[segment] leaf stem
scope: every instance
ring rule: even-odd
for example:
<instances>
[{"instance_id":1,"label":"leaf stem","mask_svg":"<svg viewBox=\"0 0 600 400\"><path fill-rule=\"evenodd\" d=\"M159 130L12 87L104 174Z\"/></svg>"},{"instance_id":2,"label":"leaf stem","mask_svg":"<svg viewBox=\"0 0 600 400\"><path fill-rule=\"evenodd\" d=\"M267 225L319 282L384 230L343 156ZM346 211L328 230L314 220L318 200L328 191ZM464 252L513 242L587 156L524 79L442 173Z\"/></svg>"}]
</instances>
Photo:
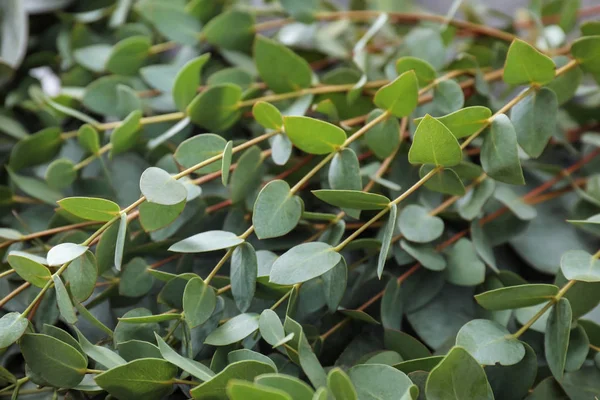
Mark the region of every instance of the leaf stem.
<instances>
[{"instance_id":1,"label":"leaf stem","mask_svg":"<svg viewBox=\"0 0 600 400\"><path fill-rule=\"evenodd\" d=\"M528 321L516 332L511 336L514 338L519 338L523 334L540 318L553 306L559 301L576 282L575 280L569 280L561 289L552 299L548 302Z\"/></svg>"}]
</instances>

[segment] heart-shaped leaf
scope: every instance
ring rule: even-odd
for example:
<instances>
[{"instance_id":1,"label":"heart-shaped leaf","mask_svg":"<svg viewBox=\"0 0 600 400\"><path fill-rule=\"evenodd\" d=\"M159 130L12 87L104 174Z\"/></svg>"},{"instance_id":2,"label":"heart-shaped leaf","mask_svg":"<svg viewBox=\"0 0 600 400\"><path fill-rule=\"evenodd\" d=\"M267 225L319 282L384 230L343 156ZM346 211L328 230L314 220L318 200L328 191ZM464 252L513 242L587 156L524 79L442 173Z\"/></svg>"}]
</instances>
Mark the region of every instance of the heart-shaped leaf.
<instances>
[{"instance_id":1,"label":"heart-shaped leaf","mask_svg":"<svg viewBox=\"0 0 600 400\"><path fill-rule=\"evenodd\" d=\"M261 239L272 238L282 236L286 234L296 227L302 214L302 202L298 196L293 195L287 182L280 180L275 180L270 182L261 190L255 203L252 219L257 236Z\"/></svg>"},{"instance_id":2,"label":"heart-shaped leaf","mask_svg":"<svg viewBox=\"0 0 600 400\"><path fill-rule=\"evenodd\" d=\"M400 213L398 222L400 231L408 240L419 243L427 243L432 241L441 236L444 230L444 223L442 219L436 216L431 216L425 208L417 205L408 205Z\"/></svg>"},{"instance_id":3,"label":"heart-shaped leaf","mask_svg":"<svg viewBox=\"0 0 600 400\"><path fill-rule=\"evenodd\" d=\"M144 171L140 179L140 190L147 200L153 203L164 205L175 205L184 201L187 197L187 191L184 185L175 179L167 172L159 168L151 167Z\"/></svg>"},{"instance_id":4,"label":"heart-shaped leaf","mask_svg":"<svg viewBox=\"0 0 600 400\"><path fill-rule=\"evenodd\" d=\"M513 365L519 362L525 355L525 349L522 343L511 335L505 327L494 321L482 319L475 319L464 325L457 334L456 345L462 347L470 353L480 364L487 365Z\"/></svg>"},{"instance_id":5,"label":"heart-shaped leaf","mask_svg":"<svg viewBox=\"0 0 600 400\"><path fill-rule=\"evenodd\" d=\"M562 255L561 262L561 270L566 279L587 282L600 282L600 260L597 258L582 250L571 250Z\"/></svg>"},{"instance_id":6,"label":"heart-shaped leaf","mask_svg":"<svg viewBox=\"0 0 600 400\"><path fill-rule=\"evenodd\" d=\"M462 159L462 152L459 144L456 138L444 124L427 114L417 127L409 153L408 157L411 164L431 164L437 166L449 167L459 164Z\"/></svg>"}]
</instances>

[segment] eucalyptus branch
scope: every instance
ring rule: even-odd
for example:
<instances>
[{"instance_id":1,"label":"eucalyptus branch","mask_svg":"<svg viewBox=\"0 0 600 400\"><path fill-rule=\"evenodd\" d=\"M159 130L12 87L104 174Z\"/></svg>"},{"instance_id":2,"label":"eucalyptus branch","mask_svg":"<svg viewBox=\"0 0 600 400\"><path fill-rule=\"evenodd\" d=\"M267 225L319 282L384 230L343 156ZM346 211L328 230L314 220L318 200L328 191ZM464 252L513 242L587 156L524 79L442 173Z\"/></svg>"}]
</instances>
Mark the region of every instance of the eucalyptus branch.
<instances>
[{"instance_id":1,"label":"eucalyptus branch","mask_svg":"<svg viewBox=\"0 0 600 400\"><path fill-rule=\"evenodd\" d=\"M593 151L569 167L562 170L553 178L545 182L521 197L522 200L526 202L533 199L590 162L597 156L600 155L600 148ZM453 236L435 248L438 252L446 248L468 234L471 228L467 228ZM320 336L322 340L325 340L352 320L348 317L346 317ZM480 225L482 226L496 219L508 211L508 207L504 206L495 212L483 217L480 221ZM396 279L398 283L402 283L421 268L421 263L416 263ZM444 210L459 199L462 196L453 196L434 210L431 211L429 215L436 215ZM382 290L360 306L356 310L363 311L383 297L385 290ZM466 189L468 191L488 176L483 175L479 177L475 182ZM399 235L392 238L392 243L399 241L403 236Z\"/></svg>"}]
</instances>

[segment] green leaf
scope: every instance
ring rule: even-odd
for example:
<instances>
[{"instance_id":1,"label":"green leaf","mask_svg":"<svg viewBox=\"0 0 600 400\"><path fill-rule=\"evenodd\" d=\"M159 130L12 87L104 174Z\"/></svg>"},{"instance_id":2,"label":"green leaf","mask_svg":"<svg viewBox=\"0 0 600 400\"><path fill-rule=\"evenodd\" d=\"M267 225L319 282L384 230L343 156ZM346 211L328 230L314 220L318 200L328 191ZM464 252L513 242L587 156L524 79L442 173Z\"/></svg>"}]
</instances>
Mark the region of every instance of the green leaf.
<instances>
[{"instance_id":1,"label":"green leaf","mask_svg":"<svg viewBox=\"0 0 600 400\"><path fill-rule=\"evenodd\" d=\"M275 180L268 183L260 192L254 204L254 209L252 219L255 228L256 234L259 239L264 239L278 237L285 235L294 229L297 225L302 214L303 206L301 199L291 193L289 185L284 180Z\"/></svg>"},{"instance_id":2,"label":"green leaf","mask_svg":"<svg viewBox=\"0 0 600 400\"><path fill-rule=\"evenodd\" d=\"M68 292L61 279L57 274L52 276L56 293L58 306L61 315L65 320L68 323L72 325L76 323L78 319L76 315Z\"/></svg>"},{"instance_id":3,"label":"green leaf","mask_svg":"<svg viewBox=\"0 0 600 400\"><path fill-rule=\"evenodd\" d=\"M115 268L120 271L122 263L127 230L127 226L128 222L127 220L127 216L125 212L121 212L118 231L115 244L114 263Z\"/></svg>"},{"instance_id":4,"label":"green leaf","mask_svg":"<svg viewBox=\"0 0 600 400\"><path fill-rule=\"evenodd\" d=\"M257 330L259 327L258 321L259 317L257 314L250 313L246 314L240 314L230 319L208 335L204 343L216 346L225 346L239 341L245 338Z\"/></svg>"},{"instance_id":5,"label":"green leaf","mask_svg":"<svg viewBox=\"0 0 600 400\"><path fill-rule=\"evenodd\" d=\"M485 309L494 311L499 310L513 309L531 306L546 302L552 299L558 292L558 287L554 285L544 284L526 284L506 287L492 290L476 295L475 300Z\"/></svg>"},{"instance_id":6,"label":"green leaf","mask_svg":"<svg viewBox=\"0 0 600 400\"><path fill-rule=\"evenodd\" d=\"M318 359L315 355L311 346L302 331L299 335L298 354L299 363L302 369L314 387L326 386L326 374Z\"/></svg>"},{"instance_id":7,"label":"green leaf","mask_svg":"<svg viewBox=\"0 0 600 400\"><path fill-rule=\"evenodd\" d=\"M485 279L486 268L484 263L480 260L473 244L469 239L462 238L448 251L447 258L447 269L446 278L449 283L460 286L475 286L483 283Z\"/></svg>"},{"instance_id":8,"label":"green leaf","mask_svg":"<svg viewBox=\"0 0 600 400\"><path fill-rule=\"evenodd\" d=\"M391 205L389 214L388 219L384 228L382 239L382 246L378 258L377 273L380 280L382 276L383 271L390 247L392 243L391 243L394 233L395 225L397 218L397 206L394 204Z\"/></svg>"},{"instance_id":9,"label":"green leaf","mask_svg":"<svg viewBox=\"0 0 600 400\"><path fill-rule=\"evenodd\" d=\"M187 201L185 199L179 203L172 205L165 205L154 203L147 201L139 205L139 218L143 229L147 232L152 232L163 228L171 224L180 216L184 209ZM187 189L186 191L186 197L187 195Z\"/></svg>"},{"instance_id":10,"label":"green leaf","mask_svg":"<svg viewBox=\"0 0 600 400\"><path fill-rule=\"evenodd\" d=\"M146 60L149 55L149 51L151 46L151 42L149 38L144 36L132 36L120 41L113 47L106 63L106 69L114 74L125 75L135 75Z\"/></svg>"},{"instance_id":11,"label":"green leaf","mask_svg":"<svg viewBox=\"0 0 600 400\"><path fill-rule=\"evenodd\" d=\"M585 72L590 72L597 82L600 81L600 60L598 57L598 52L600 48L600 36L595 36L583 37L574 41L571 46L571 53Z\"/></svg>"},{"instance_id":12,"label":"green leaf","mask_svg":"<svg viewBox=\"0 0 600 400\"><path fill-rule=\"evenodd\" d=\"M565 366L565 371L570 372L579 370L585 362L588 356L590 349L590 341L584 328L578 322L577 326L572 329L569 335L569 340Z\"/></svg>"},{"instance_id":13,"label":"green leaf","mask_svg":"<svg viewBox=\"0 0 600 400\"><path fill-rule=\"evenodd\" d=\"M111 395L117 398L157 400L162 398L172 390L173 382L177 372L177 368L165 360L150 358L143 358L112 368L107 371L95 376L96 383Z\"/></svg>"},{"instance_id":14,"label":"green leaf","mask_svg":"<svg viewBox=\"0 0 600 400\"><path fill-rule=\"evenodd\" d=\"M436 72L434 68L426 61L422 59L414 57L406 56L398 59L396 63L396 71L398 75L411 70L415 72L417 79L418 77L419 86L424 86L430 83L436 79Z\"/></svg>"},{"instance_id":15,"label":"green leaf","mask_svg":"<svg viewBox=\"0 0 600 400\"><path fill-rule=\"evenodd\" d=\"M257 35L254 44L254 60L259 74L262 79L270 89L277 93L282 93L299 90L311 86L312 76L312 70L308 62L296 54L284 45L261 35Z\"/></svg>"},{"instance_id":16,"label":"green leaf","mask_svg":"<svg viewBox=\"0 0 600 400\"><path fill-rule=\"evenodd\" d=\"M367 145L374 153L378 158L383 159L387 158L395 152L400 144L401 139L400 134L400 126L396 117L392 116L388 116L386 119L371 127L365 134L365 138ZM384 111L376 109L369 113L367 120L367 124L381 115Z\"/></svg>"},{"instance_id":17,"label":"green leaf","mask_svg":"<svg viewBox=\"0 0 600 400\"><path fill-rule=\"evenodd\" d=\"M210 318L216 306L216 296L213 288L209 286L199 277L196 277L189 280L186 285L183 295L183 305L184 317L188 325L192 328L203 324Z\"/></svg>"},{"instance_id":18,"label":"green leaf","mask_svg":"<svg viewBox=\"0 0 600 400\"><path fill-rule=\"evenodd\" d=\"M181 320L181 314L177 313L168 312L165 313L153 315L134 317L124 317L118 318L119 322L130 324L141 324L156 323L175 320Z\"/></svg>"},{"instance_id":19,"label":"green leaf","mask_svg":"<svg viewBox=\"0 0 600 400\"><path fill-rule=\"evenodd\" d=\"M436 216L432 216L424 207L412 204L405 207L400 213L398 224L400 231L408 240L419 243L428 243L440 237L444 230L444 223L442 219Z\"/></svg>"},{"instance_id":20,"label":"green leaf","mask_svg":"<svg viewBox=\"0 0 600 400\"><path fill-rule=\"evenodd\" d=\"M302 116L289 116L284 118L284 125L287 136L296 147L307 153L320 155L321 154L327 154L337 150L346 141L346 133L340 128L332 124L319 120Z\"/></svg>"},{"instance_id":21,"label":"green leaf","mask_svg":"<svg viewBox=\"0 0 600 400\"><path fill-rule=\"evenodd\" d=\"M478 184L475 188L468 192L465 197L462 198L457 201L459 215L464 219L471 221L480 215L483 207L494 193L496 185L494 180L490 179L485 179Z\"/></svg>"},{"instance_id":22,"label":"green leaf","mask_svg":"<svg viewBox=\"0 0 600 400\"><path fill-rule=\"evenodd\" d=\"M169 173L159 168L151 167L145 170L141 176L140 181L140 190L147 200L153 203L164 205L175 205L184 201L187 196L187 191L184 185L171 176Z\"/></svg>"},{"instance_id":23,"label":"green leaf","mask_svg":"<svg viewBox=\"0 0 600 400\"><path fill-rule=\"evenodd\" d=\"M116 128L115 128L110 137L110 142L112 145L111 156L125 152L134 146L138 138L138 133L141 126L140 122L142 115L142 111L137 110L130 113L120 125Z\"/></svg>"},{"instance_id":24,"label":"green leaf","mask_svg":"<svg viewBox=\"0 0 600 400\"><path fill-rule=\"evenodd\" d=\"M563 254L561 261L561 270L566 279L587 282L600 282L600 260L597 258L582 250L572 250Z\"/></svg>"},{"instance_id":25,"label":"green leaf","mask_svg":"<svg viewBox=\"0 0 600 400\"><path fill-rule=\"evenodd\" d=\"M338 263L331 269L321 276L323 283L323 288L325 296L325 301L330 312L334 312L338 307L345 293L348 279L348 269L343 256Z\"/></svg>"},{"instance_id":26,"label":"green leaf","mask_svg":"<svg viewBox=\"0 0 600 400\"><path fill-rule=\"evenodd\" d=\"M224 49L242 51L246 52L252 47L252 43L254 39L254 27L255 21L252 14L237 10L232 10L221 14L212 19L204 28L203 33L208 43Z\"/></svg>"},{"instance_id":27,"label":"green leaf","mask_svg":"<svg viewBox=\"0 0 600 400\"><path fill-rule=\"evenodd\" d=\"M87 366L87 361L81 353L73 347L66 343L60 340L50 336L41 334L26 334L22 336L19 344L25 361L30 369L38 376L50 385L59 388L71 388L77 386L82 380L85 374Z\"/></svg>"},{"instance_id":28,"label":"green leaf","mask_svg":"<svg viewBox=\"0 0 600 400\"><path fill-rule=\"evenodd\" d=\"M49 161L57 155L61 148L62 143L61 132L59 128L53 127L44 129L18 142L12 149L10 153L10 159L8 165L15 171L28 167L42 164Z\"/></svg>"},{"instance_id":29,"label":"green leaf","mask_svg":"<svg viewBox=\"0 0 600 400\"><path fill-rule=\"evenodd\" d=\"M305 382L293 376L282 374L262 374L264 375L257 376L254 381L257 385L272 387L270 388L278 389L290 395L293 400L312 400L315 391Z\"/></svg>"},{"instance_id":30,"label":"green leaf","mask_svg":"<svg viewBox=\"0 0 600 400\"><path fill-rule=\"evenodd\" d=\"M210 130L218 132L228 129L238 120L241 115L238 105L242 97L242 91L239 86L231 84L222 84L210 87L199 94L189 103L186 110L187 114L193 123L204 127Z\"/></svg>"},{"instance_id":31,"label":"green leaf","mask_svg":"<svg viewBox=\"0 0 600 400\"><path fill-rule=\"evenodd\" d=\"M418 85L417 76L414 71L408 71L403 73L393 81L379 89L376 93L374 98L374 102L376 106L388 112L397 117L404 117L410 115L417 105L418 101Z\"/></svg>"},{"instance_id":32,"label":"green leaf","mask_svg":"<svg viewBox=\"0 0 600 400\"><path fill-rule=\"evenodd\" d=\"M201 82L201 72L203 67L210 58L210 54L207 53L202 55L187 62L179 71L176 76L171 90L176 107L181 111L185 111L187 107L197 94L198 88Z\"/></svg>"},{"instance_id":33,"label":"green leaf","mask_svg":"<svg viewBox=\"0 0 600 400\"><path fill-rule=\"evenodd\" d=\"M442 193L457 196L461 196L465 194L465 188L461 180L454 170L447 168L438 172L426 181L424 185L431 190ZM435 167L431 165L422 165L419 171L420 178L422 178L432 171Z\"/></svg>"},{"instance_id":34,"label":"green leaf","mask_svg":"<svg viewBox=\"0 0 600 400\"><path fill-rule=\"evenodd\" d=\"M429 372L439 364L444 358L444 356L430 356L432 357L427 357L404 361L400 363L393 365L393 367L407 374L417 371L424 371Z\"/></svg>"},{"instance_id":35,"label":"green leaf","mask_svg":"<svg viewBox=\"0 0 600 400\"><path fill-rule=\"evenodd\" d=\"M145 19L164 36L170 40L189 46L194 46L198 44L200 35L201 23L191 15L187 13L182 2L166 2L159 0L143 0L136 2L135 8L141 15Z\"/></svg>"},{"instance_id":36,"label":"green leaf","mask_svg":"<svg viewBox=\"0 0 600 400\"><path fill-rule=\"evenodd\" d=\"M426 115L417 127L409 153L408 157L411 164L430 164L447 167L456 165L460 163L462 159L462 151L456 139L445 125L429 115Z\"/></svg>"},{"instance_id":37,"label":"green leaf","mask_svg":"<svg viewBox=\"0 0 600 400\"><path fill-rule=\"evenodd\" d=\"M199 253L225 249L236 246L244 242L245 240L230 232L222 231L207 231L191 236L176 243L169 247L169 251L184 253Z\"/></svg>"},{"instance_id":38,"label":"green leaf","mask_svg":"<svg viewBox=\"0 0 600 400\"><path fill-rule=\"evenodd\" d=\"M485 369L487 377L496 399L517 400L523 399L529 392L536 379L538 368L538 362L537 357L533 349L527 343L522 343L525 349L525 355L523 359L516 364L509 366L486 366Z\"/></svg>"},{"instance_id":39,"label":"green leaf","mask_svg":"<svg viewBox=\"0 0 600 400\"><path fill-rule=\"evenodd\" d=\"M402 240L401 243L401 248L420 263L426 268L433 271L441 271L445 269L447 264L445 258L439 253L436 250L432 245L424 244L415 244Z\"/></svg>"},{"instance_id":40,"label":"green leaf","mask_svg":"<svg viewBox=\"0 0 600 400\"><path fill-rule=\"evenodd\" d=\"M252 109L252 113L256 121L266 129L279 130L283 130L283 118L280 111L273 105L267 102L263 101L259 101L254 104Z\"/></svg>"},{"instance_id":41,"label":"green leaf","mask_svg":"<svg viewBox=\"0 0 600 400\"><path fill-rule=\"evenodd\" d=\"M155 337L162 356L169 362L202 381L209 381L215 374L209 368L200 363L182 356L174 350L155 332Z\"/></svg>"},{"instance_id":42,"label":"green leaf","mask_svg":"<svg viewBox=\"0 0 600 400\"><path fill-rule=\"evenodd\" d=\"M148 293L152 288L154 281L153 277L148 272L148 266L144 259L137 256L127 263L122 270L119 282L119 294L129 297L139 297Z\"/></svg>"},{"instance_id":43,"label":"green leaf","mask_svg":"<svg viewBox=\"0 0 600 400\"><path fill-rule=\"evenodd\" d=\"M518 150L516 133L509 118L505 114L500 114L494 118L489 129L484 134L484 141L481 150L481 164L484 170L489 176L498 181L511 184L522 185L525 183L518 155Z\"/></svg>"},{"instance_id":44,"label":"green leaf","mask_svg":"<svg viewBox=\"0 0 600 400\"><path fill-rule=\"evenodd\" d=\"M10 265L21 278L35 286L40 287L44 287L51 278L51 274L47 267L29 258L18 255L10 254L7 259Z\"/></svg>"},{"instance_id":45,"label":"green leaf","mask_svg":"<svg viewBox=\"0 0 600 400\"><path fill-rule=\"evenodd\" d=\"M546 328L546 333L544 337L544 349L547 362L552 373L557 380L561 381L563 377L566 362L569 339L571 329L572 313L571 307L569 301L562 297L553 307L548 318Z\"/></svg>"},{"instance_id":46,"label":"green leaf","mask_svg":"<svg viewBox=\"0 0 600 400\"><path fill-rule=\"evenodd\" d=\"M254 248L248 243L244 242L235 248L231 257L231 288L234 299L238 309L243 313L250 307L256 287L256 282L258 271L257 258Z\"/></svg>"},{"instance_id":47,"label":"green leaf","mask_svg":"<svg viewBox=\"0 0 600 400\"><path fill-rule=\"evenodd\" d=\"M114 75L99 78L87 86L84 95L82 102L85 107L94 112L108 116L116 116L120 115L120 111L118 107L118 95L117 86L123 84L130 85L130 80L125 77Z\"/></svg>"},{"instance_id":48,"label":"green leaf","mask_svg":"<svg viewBox=\"0 0 600 400\"><path fill-rule=\"evenodd\" d=\"M511 336L510 332L503 326L494 321L482 319L476 319L469 322L462 327L458 333L456 339L456 345L460 346L470 353L475 358L479 364L488 365L514 365L521 361L525 355L525 349L522 343L517 339Z\"/></svg>"},{"instance_id":49,"label":"green leaf","mask_svg":"<svg viewBox=\"0 0 600 400\"><path fill-rule=\"evenodd\" d=\"M287 135L282 133L276 135L270 140L272 152L272 156L273 162L277 165L285 165L289 159L291 155L293 146L290 140Z\"/></svg>"},{"instance_id":50,"label":"green leaf","mask_svg":"<svg viewBox=\"0 0 600 400\"><path fill-rule=\"evenodd\" d=\"M529 95L519 102L512 108L511 117L517 136L518 143L525 152L532 157L536 158L540 156L556 129L558 108L557 96L552 89L542 88L537 91Z\"/></svg>"},{"instance_id":51,"label":"green leaf","mask_svg":"<svg viewBox=\"0 0 600 400\"><path fill-rule=\"evenodd\" d=\"M109 221L120 214L120 207L112 201L100 198L84 197L68 197L57 202L61 207L63 209L76 216L87 220L98 221Z\"/></svg>"},{"instance_id":52,"label":"green leaf","mask_svg":"<svg viewBox=\"0 0 600 400\"><path fill-rule=\"evenodd\" d=\"M228 363L232 363L241 361L246 360L254 360L268 364L272 366L277 371L277 366L273 360L265 355L248 349L240 349L232 351L227 354L227 359Z\"/></svg>"},{"instance_id":53,"label":"green leaf","mask_svg":"<svg viewBox=\"0 0 600 400\"><path fill-rule=\"evenodd\" d=\"M418 394L418 389L404 373L390 366L378 364L366 364L362 365L356 365L348 370L348 375L356 390L357 398L361 400L392 399L414 399Z\"/></svg>"},{"instance_id":54,"label":"green leaf","mask_svg":"<svg viewBox=\"0 0 600 400\"><path fill-rule=\"evenodd\" d=\"M17 312L8 312L0 318L0 349L4 349L6 348L18 340L25 332L29 325L29 322L26 317Z\"/></svg>"},{"instance_id":55,"label":"green leaf","mask_svg":"<svg viewBox=\"0 0 600 400\"><path fill-rule=\"evenodd\" d=\"M49 186L54 189L63 189L69 187L75 180L77 176L77 171L73 162L68 159L62 158L54 161L49 165L46 171L45 178Z\"/></svg>"},{"instance_id":56,"label":"green leaf","mask_svg":"<svg viewBox=\"0 0 600 400\"><path fill-rule=\"evenodd\" d=\"M221 154L228 143L221 136L214 134L201 134L186 140L179 145L174 155L177 162L187 169L192 167L211 158ZM193 171L199 174L205 174L217 172L222 169L222 159Z\"/></svg>"},{"instance_id":57,"label":"green leaf","mask_svg":"<svg viewBox=\"0 0 600 400\"><path fill-rule=\"evenodd\" d=\"M329 373L327 377L327 386L328 388L336 399L345 400L358 400L357 393L350 378L342 369L338 368L333 368Z\"/></svg>"},{"instance_id":58,"label":"green leaf","mask_svg":"<svg viewBox=\"0 0 600 400\"><path fill-rule=\"evenodd\" d=\"M80 245L73 243L61 243L51 248L47 256L48 266L59 266L68 262L69 262L82 255L88 250L87 246Z\"/></svg>"},{"instance_id":59,"label":"green leaf","mask_svg":"<svg viewBox=\"0 0 600 400\"><path fill-rule=\"evenodd\" d=\"M385 208L389 205L390 201L388 198L382 195L355 190L336 190L323 189L311 191L318 198L332 205L343 208L347 208L363 210L379 210Z\"/></svg>"},{"instance_id":60,"label":"green leaf","mask_svg":"<svg viewBox=\"0 0 600 400\"><path fill-rule=\"evenodd\" d=\"M444 124L457 139L470 136L484 128L489 124L489 119L492 114L489 108L481 106L472 106L464 108L441 117L435 118L440 122ZM424 120L423 118L418 118L414 120L417 125Z\"/></svg>"},{"instance_id":61,"label":"green leaf","mask_svg":"<svg viewBox=\"0 0 600 400\"><path fill-rule=\"evenodd\" d=\"M503 185L496 188L494 195L494 197L504 205L521 220L530 220L535 218L537 214L535 207L524 202L523 199L507 186Z\"/></svg>"},{"instance_id":62,"label":"green leaf","mask_svg":"<svg viewBox=\"0 0 600 400\"><path fill-rule=\"evenodd\" d=\"M307 281L323 274L333 268L342 258L340 254L333 249L329 244L319 242L301 244L292 248L278 258L273 264L270 275L270 282L283 285L291 285Z\"/></svg>"},{"instance_id":63,"label":"green leaf","mask_svg":"<svg viewBox=\"0 0 600 400\"><path fill-rule=\"evenodd\" d=\"M228 141L223 151L221 171L221 179L224 186L227 186L229 178L230 167L232 160L232 155L233 143L232 141Z\"/></svg>"},{"instance_id":64,"label":"green leaf","mask_svg":"<svg viewBox=\"0 0 600 400\"><path fill-rule=\"evenodd\" d=\"M430 373L426 385L426 395L428 400L449 400L470 399L493 400L494 396L483 369L479 364L466 350L461 347L453 347L441 363L436 366ZM454 379L455 376L460 376L462 379Z\"/></svg>"},{"instance_id":65,"label":"green leaf","mask_svg":"<svg viewBox=\"0 0 600 400\"><path fill-rule=\"evenodd\" d=\"M264 374L275 373L273 367L268 364L252 360L246 360L233 363L228 365L210 380L190 390L193 399L218 399L227 400L226 389L228 383L234 379L242 380L251 382L257 376Z\"/></svg>"},{"instance_id":66,"label":"green leaf","mask_svg":"<svg viewBox=\"0 0 600 400\"><path fill-rule=\"evenodd\" d=\"M245 199L249 193L254 193L258 188L262 180L262 168L264 159L258 146L252 146L244 152L238 161L237 166L232 175L231 180L231 199L233 203L237 203Z\"/></svg>"},{"instance_id":67,"label":"green leaf","mask_svg":"<svg viewBox=\"0 0 600 400\"><path fill-rule=\"evenodd\" d=\"M76 327L75 329L78 336L79 343L83 351L91 358L102 365L107 368L113 368L127 363L127 361L121 357L121 356L105 347L100 346L92 344Z\"/></svg>"},{"instance_id":68,"label":"green leaf","mask_svg":"<svg viewBox=\"0 0 600 400\"><path fill-rule=\"evenodd\" d=\"M527 84L538 84L543 85L553 80L555 75L555 66L553 61L549 58L524 41L516 38L512 43L508 51L503 73L503 78L506 83L514 85Z\"/></svg>"},{"instance_id":69,"label":"green leaf","mask_svg":"<svg viewBox=\"0 0 600 400\"><path fill-rule=\"evenodd\" d=\"M465 97L461 86L454 80L445 80L437 84L434 89L434 95L432 105L437 112L446 114L458 111L464 106Z\"/></svg>"},{"instance_id":70,"label":"green leaf","mask_svg":"<svg viewBox=\"0 0 600 400\"><path fill-rule=\"evenodd\" d=\"M54 206L56 202L64 196L59 192L50 188L46 183L37 179L25 176L18 175L11 170L10 167L6 167L7 171L9 174L11 182L24 192L29 195L47 204ZM10 196L12 203L12 193Z\"/></svg>"},{"instance_id":71,"label":"green leaf","mask_svg":"<svg viewBox=\"0 0 600 400\"><path fill-rule=\"evenodd\" d=\"M274 311L269 309L265 309L261 314L259 320L259 328L261 335L266 342L274 346L280 342L285 338L285 332L282 324L278 316Z\"/></svg>"},{"instance_id":72,"label":"green leaf","mask_svg":"<svg viewBox=\"0 0 600 400\"><path fill-rule=\"evenodd\" d=\"M257 385L240 380L233 379L227 384L226 391L229 399L234 400L288 400L292 400L292 397L288 395L284 392L279 390L261 386L262 385Z\"/></svg>"},{"instance_id":73,"label":"green leaf","mask_svg":"<svg viewBox=\"0 0 600 400\"><path fill-rule=\"evenodd\" d=\"M309 23L314 21L314 13L317 11L319 4L318 0L308 0L300 2L293 0L280 0L281 5L284 9L291 17L300 22Z\"/></svg>"}]
</instances>

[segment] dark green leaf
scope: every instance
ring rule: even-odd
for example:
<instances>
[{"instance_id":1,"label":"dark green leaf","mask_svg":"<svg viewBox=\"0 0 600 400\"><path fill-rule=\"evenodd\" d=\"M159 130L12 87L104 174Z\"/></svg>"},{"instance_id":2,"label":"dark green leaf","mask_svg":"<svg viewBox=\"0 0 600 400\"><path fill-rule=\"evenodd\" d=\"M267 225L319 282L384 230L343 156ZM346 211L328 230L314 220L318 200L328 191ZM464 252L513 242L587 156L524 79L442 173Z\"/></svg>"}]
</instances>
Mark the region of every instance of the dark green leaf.
<instances>
[{"instance_id":1,"label":"dark green leaf","mask_svg":"<svg viewBox=\"0 0 600 400\"><path fill-rule=\"evenodd\" d=\"M303 207L301 199L290 192L290 188L286 181L279 180L275 180L268 183L260 192L254 204L254 210L252 219L258 239L264 239L282 236L288 233L295 228L299 221L302 213Z\"/></svg>"},{"instance_id":2,"label":"dark green leaf","mask_svg":"<svg viewBox=\"0 0 600 400\"><path fill-rule=\"evenodd\" d=\"M188 325L193 328L202 324L210 318L216 306L216 296L213 288L204 283L202 279L198 277L189 280L186 285L183 295L183 303L184 317Z\"/></svg>"},{"instance_id":3,"label":"dark green leaf","mask_svg":"<svg viewBox=\"0 0 600 400\"><path fill-rule=\"evenodd\" d=\"M299 90L300 89L310 87L312 78L312 71L310 66L306 61L284 45L261 35L257 35L254 44L254 58L259 75L267 85L271 89L275 92L280 93Z\"/></svg>"},{"instance_id":4,"label":"dark green leaf","mask_svg":"<svg viewBox=\"0 0 600 400\"><path fill-rule=\"evenodd\" d=\"M173 380L177 372L177 368L165 360L150 358L145 358L132 361L126 364L115 367L95 377L96 383L110 394L117 398L158 400L162 398L170 392L174 383Z\"/></svg>"},{"instance_id":5,"label":"dark green leaf","mask_svg":"<svg viewBox=\"0 0 600 400\"><path fill-rule=\"evenodd\" d=\"M547 320L546 333L544 337L544 347L546 359L549 367L552 373L557 380L561 381L563 377L566 361L571 327L572 313L570 304L567 299L561 298L553 307Z\"/></svg>"},{"instance_id":6,"label":"dark green leaf","mask_svg":"<svg viewBox=\"0 0 600 400\"><path fill-rule=\"evenodd\" d=\"M536 158L540 156L555 131L557 122L558 105L557 96L553 90L545 88L538 90L517 103L512 109L511 113L511 117L517 136L518 143L525 152L532 157Z\"/></svg>"},{"instance_id":7,"label":"dark green leaf","mask_svg":"<svg viewBox=\"0 0 600 400\"><path fill-rule=\"evenodd\" d=\"M296 246L289 250L278 258L273 265L270 275L270 282L285 285L291 285L307 281L323 274L333 268L341 260L342 256L326 243L315 242L313 243L307 243Z\"/></svg>"},{"instance_id":8,"label":"dark green leaf","mask_svg":"<svg viewBox=\"0 0 600 400\"><path fill-rule=\"evenodd\" d=\"M256 287L256 281L258 272L257 259L254 248L248 243L244 242L235 248L232 254L231 261L231 290L237 306L240 311L244 312L249 308L253 298Z\"/></svg>"},{"instance_id":9,"label":"dark green leaf","mask_svg":"<svg viewBox=\"0 0 600 400\"><path fill-rule=\"evenodd\" d=\"M510 184L521 185L525 183L518 155L518 150L516 133L509 118L505 114L500 114L494 118L489 129L484 134L484 141L481 150L481 164L485 172L491 177L496 180Z\"/></svg>"},{"instance_id":10,"label":"dark green leaf","mask_svg":"<svg viewBox=\"0 0 600 400\"><path fill-rule=\"evenodd\" d=\"M30 369L50 385L61 388L71 388L77 386L82 380L85 374L87 366L87 360L73 347L53 337L41 334L24 334L20 341L20 348L26 362Z\"/></svg>"},{"instance_id":11,"label":"dark green leaf","mask_svg":"<svg viewBox=\"0 0 600 400\"><path fill-rule=\"evenodd\" d=\"M493 400L494 396L483 369L473 357L464 349L460 347L454 347L446 356L443 361L430 372L426 385L426 395L428 400L473 399L482 399ZM461 376L461 379L454 379L453 376Z\"/></svg>"},{"instance_id":12,"label":"dark green leaf","mask_svg":"<svg viewBox=\"0 0 600 400\"><path fill-rule=\"evenodd\" d=\"M475 300L483 307L488 310L500 310L520 308L531 306L546 302L555 296L558 292L558 287L554 285L542 284L529 284L523 285L511 286L492 290L476 295Z\"/></svg>"},{"instance_id":13,"label":"dark green leaf","mask_svg":"<svg viewBox=\"0 0 600 400\"><path fill-rule=\"evenodd\" d=\"M258 322L259 316L256 314L241 314L232 318L209 334L205 341L206 344L217 346L225 346L239 341L245 338L257 330L260 327Z\"/></svg>"}]
</instances>

